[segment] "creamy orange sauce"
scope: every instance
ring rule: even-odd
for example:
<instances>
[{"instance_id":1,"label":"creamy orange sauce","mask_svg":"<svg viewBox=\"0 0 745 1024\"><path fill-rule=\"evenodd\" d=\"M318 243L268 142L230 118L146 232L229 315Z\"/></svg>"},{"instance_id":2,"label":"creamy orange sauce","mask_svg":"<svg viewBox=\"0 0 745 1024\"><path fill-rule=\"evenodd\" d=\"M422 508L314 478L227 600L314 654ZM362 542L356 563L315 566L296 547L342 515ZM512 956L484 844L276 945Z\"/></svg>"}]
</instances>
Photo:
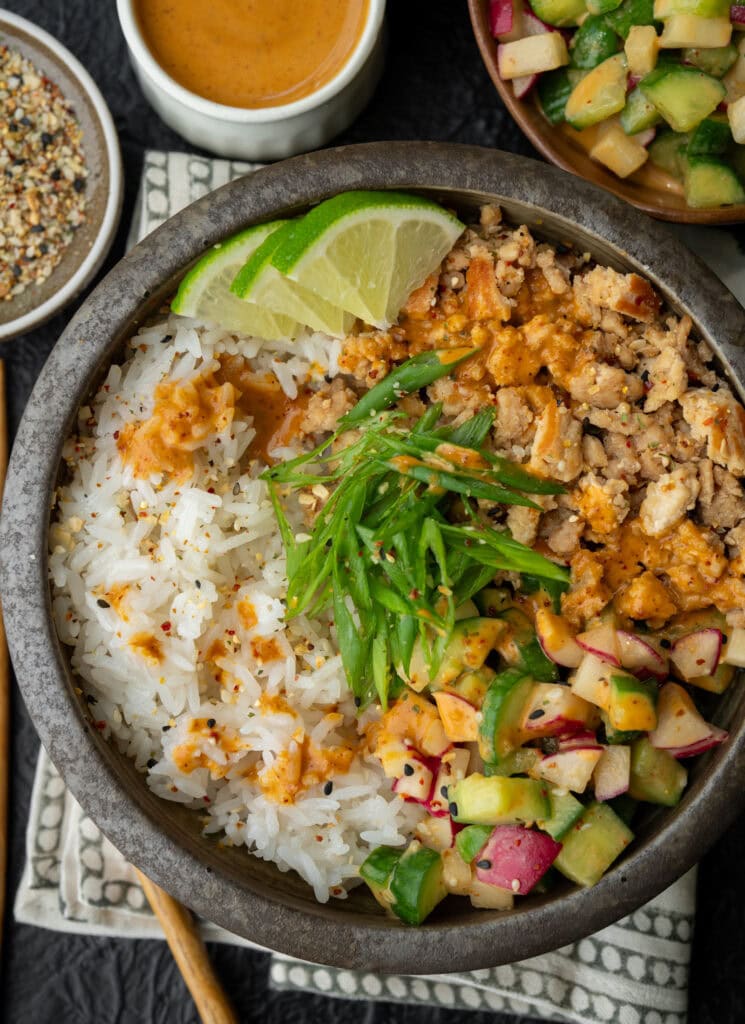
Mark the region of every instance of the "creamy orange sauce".
<instances>
[{"instance_id":1,"label":"creamy orange sauce","mask_svg":"<svg viewBox=\"0 0 745 1024\"><path fill-rule=\"evenodd\" d=\"M247 456L270 465L273 461L267 453L274 448L288 444L297 432L306 409L308 396L300 395L294 400L287 397L274 374L258 377L252 370L249 363L241 356L222 356L217 378L222 383L232 384L236 394L236 405L244 415L251 416L256 434L247 451Z\"/></svg>"},{"instance_id":2,"label":"creamy orange sauce","mask_svg":"<svg viewBox=\"0 0 745 1024\"><path fill-rule=\"evenodd\" d=\"M191 720L189 727L190 739L174 748L172 756L175 766L186 775L199 768L207 768L214 779L223 778L231 768L230 763L224 764L211 758L201 747L200 740L208 739L227 756L248 749L248 747L234 730L221 727L212 720L204 718Z\"/></svg>"},{"instance_id":3,"label":"creamy orange sauce","mask_svg":"<svg viewBox=\"0 0 745 1024\"><path fill-rule=\"evenodd\" d=\"M166 473L178 479L186 479L193 473L193 452L212 434L224 431L233 420L236 395L232 384L219 382L209 373L188 382L165 382L156 386L154 407L150 418L138 423L130 423L120 430L117 439L117 447L124 463L132 468L135 477L142 479L155 474Z\"/></svg>"},{"instance_id":4,"label":"creamy orange sauce","mask_svg":"<svg viewBox=\"0 0 745 1024\"><path fill-rule=\"evenodd\" d=\"M250 641L251 652L256 660L261 664L275 661L281 659L284 655L281 645L276 637L257 637Z\"/></svg>"},{"instance_id":5,"label":"creamy orange sauce","mask_svg":"<svg viewBox=\"0 0 745 1024\"><path fill-rule=\"evenodd\" d=\"M287 805L292 803L301 792L338 774L342 774L348 770L355 754L353 747L345 745L332 746L324 748L316 746L306 734L301 742L293 742L288 750L281 751L271 766L255 776L265 796L276 803Z\"/></svg>"},{"instance_id":6,"label":"creamy orange sauce","mask_svg":"<svg viewBox=\"0 0 745 1024\"><path fill-rule=\"evenodd\" d=\"M248 108L272 107L292 102L313 93L336 76L347 62L358 43L368 14L368 0L243 0L239 4L232 0L136 0L134 7L141 31L151 54L164 71L185 88L218 104Z\"/></svg>"},{"instance_id":7,"label":"creamy orange sauce","mask_svg":"<svg viewBox=\"0 0 745 1024\"><path fill-rule=\"evenodd\" d=\"M257 706L262 714L287 714L294 717L296 713L283 694L271 694L263 691L257 702Z\"/></svg>"},{"instance_id":8,"label":"creamy orange sauce","mask_svg":"<svg viewBox=\"0 0 745 1024\"><path fill-rule=\"evenodd\" d=\"M127 611L127 598L131 585L124 583L114 585L106 591L105 587L98 587L95 592L98 597L106 601L115 611L124 622L129 622L129 617Z\"/></svg>"},{"instance_id":9,"label":"creamy orange sauce","mask_svg":"<svg viewBox=\"0 0 745 1024\"><path fill-rule=\"evenodd\" d=\"M137 654L149 663L153 665L159 665L163 660L162 646L158 637L148 632L139 632L128 639L128 646Z\"/></svg>"},{"instance_id":10,"label":"creamy orange sauce","mask_svg":"<svg viewBox=\"0 0 745 1024\"><path fill-rule=\"evenodd\" d=\"M248 630L256 626L258 619L254 605L248 598L244 598L235 605L239 620L244 629Z\"/></svg>"}]
</instances>

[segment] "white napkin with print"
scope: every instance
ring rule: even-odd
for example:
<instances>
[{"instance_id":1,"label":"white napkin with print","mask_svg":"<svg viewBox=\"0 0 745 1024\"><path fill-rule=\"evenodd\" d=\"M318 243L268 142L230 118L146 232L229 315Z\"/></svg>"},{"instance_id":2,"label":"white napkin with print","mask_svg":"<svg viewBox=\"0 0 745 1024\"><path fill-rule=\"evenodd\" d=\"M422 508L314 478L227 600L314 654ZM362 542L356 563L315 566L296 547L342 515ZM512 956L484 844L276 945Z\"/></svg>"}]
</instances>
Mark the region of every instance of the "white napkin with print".
<instances>
[{"instance_id":1,"label":"white napkin with print","mask_svg":"<svg viewBox=\"0 0 745 1024\"><path fill-rule=\"evenodd\" d=\"M684 1024L686 1018L688 974L695 909L695 870L641 909L593 936L531 960L492 969L423 977L378 975L372 972L331 969L271 954L270 982L276 989L301 989L337 997L425 1004L456 1010L489 1010L585 1024ZM150 911L133 869L82 812L42 749L39 756L27 830L27 860L13 909L17 921L63 931L115 936L163 938L159 924ZM131 245L189 203L230 180L253 171L257 165L152 150L146 154L139 197L129 239ZM722 230L679 227L677 232L714 270L745 304L745 269L734 236ZM205 939L251 946L249 942L205 921L201 925Z\"/></svg>"}]
</instances>

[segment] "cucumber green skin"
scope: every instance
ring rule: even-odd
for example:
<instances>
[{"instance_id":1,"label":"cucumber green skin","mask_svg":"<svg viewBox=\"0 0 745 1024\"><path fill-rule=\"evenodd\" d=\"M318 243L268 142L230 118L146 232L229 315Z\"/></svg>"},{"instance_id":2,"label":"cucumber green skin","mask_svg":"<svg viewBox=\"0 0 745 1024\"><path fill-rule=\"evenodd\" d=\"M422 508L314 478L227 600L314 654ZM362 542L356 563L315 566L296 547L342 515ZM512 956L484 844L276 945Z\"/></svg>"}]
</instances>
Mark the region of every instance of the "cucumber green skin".
<instances>
[{"instance_id":1,"label":"cucumber green skin","mask_svg":"<svg viewBox=\"0 0 745 1024\"><path fill-rule=\"evenodd\" d=\"M601 15L614 10L620 6L622 0L587 0L587 8L589 13L593 15Z\"/></svg>"},{"instance_id":2,"label":"cucumber green skin","mask_svg":"<svg viewBox=\"0 0 745 1024\"><path fill-rule=\"evenodd\" d=\"M687 154L688 158L699 157L715 157L724 156L728 151L732 143L732 135L727 117L714 115L703 120L693 131L687 147Z\"/></svg>"},{"instance_id":3,"label":"cucumber green skin","mask_svg":"<svg viewBox=\"0 0 745 1024\"><path fill-rule=\"evenodd\" d=\"M703 18L729 17L730 7L730 0L675 0L670 6L669 14L692 14Z\"/></svg>"},{"instance_id":4,"label":"cucumber green skin","mask_svg":"<svg viewBox=\"0 0 745 1024\"><path fill-rule=\"evenodd\" d=\"M692 156L688 161L685 178L685 195L687 204L693 208L711 208L742 203L745 202L745 191L732 167L722 161Z\"/></svg>"},{"instance_id":5,"label":"cucumber green skin","mask_svg":"<svg viewBox=\"0 0 745 1024\"><path fill-rule=\"evenodd\" d=\"M498 776L528 775L541 759L542 755L540 751L534 748L526 747L520 747L507 754L497 763L484 763L484 773L487 777Z\"/></svg>"},{"instance_id":6,"label":"cucumber green skin","mask_svg":"<svg viewBox=\"0 0 745 1024\"><path fill-rule=\"evenodd\" d=\"M637 731L627 731L615 729L609 721L606 713L601 711L601 718L603 722L605 733L607 743L611 745L624 745L629 744L638 738L642 734Z\"/></svg>"},{"instance_id":7,"label":"cucumber green skin","mask_svg":"<svg viewBox=\"0 0 745 1024\"><path fill-rule=\"evenodd\" d=\"M536 16L547 24L559 27L576 26L578 18L586 11L585 0L534 0L531 6Z\"/></svg>"},{"instance_id":8,"label":"cucumber green skin","mask_svg":"<svg viewBox=\"0 0 745 1024\"><path fill-rule=\"evenodd\" d=\"M526 614L514 606L500 613L500 618L508 623L511 631L512 646L515 654L510 654L504 646L498 645L501 652L509 664L523 669L526 674L530 674L536 681L553 682L559 678L558 666L546 656L539 642L535 630Z\"/></svg>"},{"instance_id":9,"label":"cucumber green skin","mask_svg":"<svg viewBox=\"0 0 745 1024\"><path fill-rule=\"evenodd\" d=\"M393 901L391 907L392 911L405 923L412 925L420 925L437 905L447 894L443 879L443 863L439 854L427 847L421 847L413 851L407 850L401 857L394 869L390 882L390 890Z\"/></svg>"},{"instance_id":10,"label":"cucumber green skin","mask_svg":"<svg viewBox=\"0 0 745 1024\"><path fill-rule=\"evenodd\" d=\"M627 97L626 104L619 118L621 126L626 134L633 135L656 125L662 120L660 115L652 103L648 100L637 86Z\"/></svg>"},{"instance_id":11,"label":"cucumber green skin","mask_svg":"<svg viewBox=\"0 0 745 1024\"><path fill-rule=\"evenodd\" d=\"M610 866L634 838L633 833L607 804L593 803L587 807L575 825L564 838L562 848L553 865L569 879L580 885L589 886L596 884Z\"/></svg>"},{"instance_id":12,"label":"cucumber green skin","mask_svg":"<svg viewBox=\"0 0 745 1024\"><path fill-rule=\"evenodd\" d=\"M468 825L455 836L455 844L457 852L466 863L472 862L486 843L493 830L490 825Z\"/></svg>"},{"instance_id":13,"label":"cucumber green skin","mask_svg":"<svg viewBox=\"0 0 745 1024\"><path fill-rule=\"evenodd\" d=\"M509 736L510 729L517 729L524 706L533 687L533 680L526 676L522 669L512 668L498 674L491 683L482 704L478 743L482 759L488 763L496 763L515 747Z\"/></svg>"},{"instance_id":14,"label":"cucumber green skin","mask_svg":"<svg viewBox=\"0 0 745 1024\"><path fill-rule=\"evenodd\" d=\"M570 51L572 65L578 68L587 69L593 68L620 50L620 42L617 34L602 16L591 15L587 17L574 35Z\"/></svg>"},{"instance_id":15,"label":"cucumber green skin","mask_svg":"<svg viewBox=\"0 0 745 1024\"><path fill-rule=\"evenodd\" d=\"M642 80L639 87L646 97L652 103L674 131L683 132L691 131L705 118L715 110L726 94L725 87L719 80L696 69L684 66L663 66L656 68Z\"/></svg>"},{"instance_id":16,"label":"cucumber green skin","mask_svg":"<svg viewBox=\"0 0 745 1024\"><path fill-rule=\"evenodd\" d=\"M359 868L360 877L372 887L384 888L388 886L393 870L401 858L403 851L392 847L380 846L373 850Z\"/></svg>"},{"instance_id":17,"label":"cucumber green skin","mask_svg":"<svg viewBox=\"0 0 745 1024\"><path fill-rule=\"evenodd\" d=\"M549 816L550 806L546 787L533 779L501 777L482 777L471 775L449 787L448 797L452 819L458 823L488 825L513 824L542 820Z\"/></svg>"},{"instance_id":18,"label":"cucumber green skin","mask_svg":"<svg viewBox=\"0 0 745 1024\"><path fill-rule=\"evenodd\" d=\"M474 596L474 601L481 615L488 617L496 617L504 610L512 605L512 597L510 592L507 588L487 587L482 590Z\"/></svg>"},{"instance_id":19,"label":"cucumber green skin","mask_svg":"<svg viewBox=\"0 0 745 1024\"><path fill-rule=\"evenodd\" d=\"M560 68L539 76L537 89L540 105L545 117L553 125L563 122L566 102L573 88L566 68Z\"/></svg>"},{"instance_id":20,"label":"cucumber green skin","mask_svg":"<svg viewBox=\"0 0 745 1024\"><path fill-rule=\"evenodd\" d=\"M664 170L673 177L679 179L683 178L685 167L685 156L689 135L668 131L656 137L649 147L649 158L652 163Z\"/></svg>"},{"instance_id":21,"label":"cucumber green skin","mask_svg":"<svg viewBox=\"0 0 745 1024\"><path fill-rule=\"evenodd\" d=\"M620 706L630 700L640 698L650 705L652 709L656 709L658 692L656 683L639 680L632 675L620 674L612 674L610 678L610 696L611 704Z\"/></svg>"},{"instance_id":22,"label":"cucumber green skin","mask_svg":"<svg viewBox=\"0 0 745 1024\"><path fill-rule=\"evenodd\" d=\"M612 28L619 36L625 40L633 26L641 26L654 24L653 8L654 4L653 0L623 0L620 6L605 15L606 24Z\"/></svg>"},{"instance_id":23,"label":"cucumber green skin","mask_svg":"<svg viewBox=\"0 0 745 1024\"><path fill-rule=\"evenodd\" d=\"M542 592L545 596L546 602L550 602L553 613L561 614L561 596L569 590L569 584L564 582L552 580L546 580L522 573L520 589L523 593L533 594ZM558 69L566 72L571 91L576 83L576 76L584 74L572 68ZM539 89L541 83L547 76L542 76L539 80Z\"/></svg>"},{"instance_id":24,"label":"cucumber green skin","mask_svg":"<svg viewBox=\"0 0 745 1024\"><path fill-rule=\"evenodd\" d=\"M549 797L551 812L549 818L538 821L538 827L557 841L561 840L581 816L585 809L584 805L569 792L559 797L551 793Z\"/></svg>"},{"instance_id":25,"label":"cucumber green skin","mask_svg":"<svg viewBox=\"0 0 745 1024\"><path fill-rule=\"evenodd\" d=\"M646 737L641 737L631 745L631 767L629 795L635 799L670 807L675 806L679 801L687 782L687 770L667 751L656 749Z\"/></svg>"},{"instance_id":26,"label":"cucumber green skin","mask_svg":"<svg viewBox=\"0 0 745 1024\"><path fill-rule=\"evenodd\" d=\"M683 63L692 65L708 74L718 78L723 77L737 59L737 47L731 43L726 46L707 49L699 48L688 48L683 51Z\"/></svg>"}]
</instances>

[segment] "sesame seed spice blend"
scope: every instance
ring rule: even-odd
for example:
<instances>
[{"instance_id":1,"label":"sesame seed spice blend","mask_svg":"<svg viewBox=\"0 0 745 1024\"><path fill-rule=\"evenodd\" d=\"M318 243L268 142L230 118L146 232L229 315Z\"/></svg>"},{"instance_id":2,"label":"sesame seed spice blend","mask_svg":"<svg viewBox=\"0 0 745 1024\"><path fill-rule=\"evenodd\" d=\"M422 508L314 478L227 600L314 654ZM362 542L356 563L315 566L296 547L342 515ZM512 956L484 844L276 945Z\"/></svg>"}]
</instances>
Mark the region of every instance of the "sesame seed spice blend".
<instances>
[{"instance_id":1,"label":"sesame seed spice blend","mask_svg":"<svg viewBox=\"0 0 745 1024\"><path fill-rule=\"evenodd\" d=\"M87 171L82 145L82 132L71 105L62 94L59 88L18 52L0 44L0 300L10 301L32 284L42 284L56 267L78 228L85 220L85 194Z\"/></svg>"}]
</instances>

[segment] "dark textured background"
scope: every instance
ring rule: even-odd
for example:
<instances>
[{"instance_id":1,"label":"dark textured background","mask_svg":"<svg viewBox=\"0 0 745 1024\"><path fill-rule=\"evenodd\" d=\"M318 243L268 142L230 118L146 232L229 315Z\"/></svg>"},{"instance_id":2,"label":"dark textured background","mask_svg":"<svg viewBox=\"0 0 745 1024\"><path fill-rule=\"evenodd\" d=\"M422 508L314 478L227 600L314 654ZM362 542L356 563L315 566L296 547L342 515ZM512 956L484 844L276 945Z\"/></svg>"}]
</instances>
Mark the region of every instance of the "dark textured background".
<instances>
[{"instance_id":1,"label":"dark textured background","mask_svg":"<svg viewBox=\"0 0 745 1024\"><path fill-rule=\"evenodd\" d=\"M339 142L421 138L490 145L531 155L531 149L502 108L480 60L471 32L464 0L391 0L388 6L389 44L386 71L372 104ZM9 913L6 919L0 1018L14 1024L197 1024L197 1015L164 943L79 937L14 924ZM112 111L120 137L125 169L125 202L121 228L105 269L121 256L137 188L144 148L189 149L146 105L129 67L112 0L6 0L8 8L37 22L68 46L95 77ZM701 866L691 982L690 1024L740 1024L745 1021L743 898L745 891L742 861L745 820L741 819L716 845ZM224 946L212 947L213 959L244 1024L288 1024L320 1021L343 1024L454 1024L461 1016L469 1024L507 1024L518 1019L497 1014L466 1014L383 1004L362 1004L267 990L267 955ZM25 825L38 741L18 695L13 708L9 910L22 870ZM7 364L10 425L14 430L37 374L72 309L41 329L0 347Z\"/></svg>"}]
</instances>

